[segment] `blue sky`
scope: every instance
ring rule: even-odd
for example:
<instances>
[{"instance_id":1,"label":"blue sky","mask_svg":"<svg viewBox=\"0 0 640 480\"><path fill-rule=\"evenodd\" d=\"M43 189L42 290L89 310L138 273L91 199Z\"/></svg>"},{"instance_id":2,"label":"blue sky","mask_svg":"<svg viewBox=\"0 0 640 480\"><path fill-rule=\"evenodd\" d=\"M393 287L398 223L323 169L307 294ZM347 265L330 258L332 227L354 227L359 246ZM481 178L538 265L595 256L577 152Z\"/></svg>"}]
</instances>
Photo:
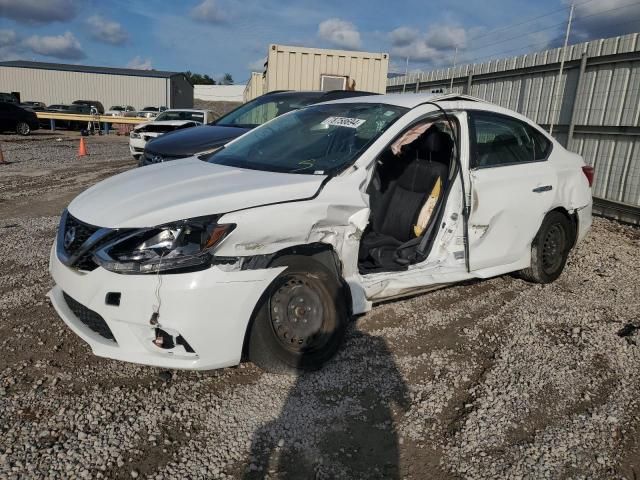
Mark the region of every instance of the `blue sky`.
<instances>
[{"instance_id":1,"label":"blue sky","mask_svg":"<svg viewBox=\"0 0 640 480\"><path fill-rule=\"evenodd\" d=\"M311 0L288 1L282 0L171 0L0 0L0 60L17 59L182 71L189 70L217 77L228 71L238 83L247 79L250 71L259 69L270 43L389 52L393 70L404 70L406 56L410 59L410 71L452 64L455 48L459 48L458 63L470 63L556 46L561 42L568 13L568 0L431 0L373 0L369 1ZM578 0L572 42L640 31L640 4L633 0Z\"/></svg>"}]
</instances>

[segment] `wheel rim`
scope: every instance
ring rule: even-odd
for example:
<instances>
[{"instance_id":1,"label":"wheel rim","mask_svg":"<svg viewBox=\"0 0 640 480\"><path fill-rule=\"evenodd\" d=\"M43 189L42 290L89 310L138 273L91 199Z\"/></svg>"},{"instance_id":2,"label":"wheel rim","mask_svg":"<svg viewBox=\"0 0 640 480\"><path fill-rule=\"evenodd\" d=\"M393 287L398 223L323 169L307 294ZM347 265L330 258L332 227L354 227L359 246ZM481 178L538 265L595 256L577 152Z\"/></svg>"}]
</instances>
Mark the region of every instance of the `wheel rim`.
<instances>
[{"instance_id":1,"label":"wheel rim","mask_svg":"<svg viewBox=\"0 0 640 480\"><path fill-rule=\"evenodd\" d=\"M562 265L566 248L566 231L560 223L554 224L548 229L544 238L542 252L542 266L545 273L550 274L555 273Z\"/></svg>"},{"instance_id":2,"label":"wheel rim","mask_svg":"<svg viewBox=\"0 0 640 480\"><path fill-rule=\"evenodd\" d=\"M287 349L295 352L315 350L323 346L327 340L326 335L323 336L325 313L321 294L306 277L294 276L286 279L284 283L273 293L270 303L270 316L272 328L279 342Z\"/></svg>"},{"instance_id":3,"label":"wheel rim","mask_svg":"<svg viewBox=\"0 0 640 480\"><path fill-rule=\"evenodd\" d=\"M20 124L19 122L17 129L18 133L22 135L26 135L29 133L30 129L27 123L21 122Z\"/></svg>"}]
</instances>

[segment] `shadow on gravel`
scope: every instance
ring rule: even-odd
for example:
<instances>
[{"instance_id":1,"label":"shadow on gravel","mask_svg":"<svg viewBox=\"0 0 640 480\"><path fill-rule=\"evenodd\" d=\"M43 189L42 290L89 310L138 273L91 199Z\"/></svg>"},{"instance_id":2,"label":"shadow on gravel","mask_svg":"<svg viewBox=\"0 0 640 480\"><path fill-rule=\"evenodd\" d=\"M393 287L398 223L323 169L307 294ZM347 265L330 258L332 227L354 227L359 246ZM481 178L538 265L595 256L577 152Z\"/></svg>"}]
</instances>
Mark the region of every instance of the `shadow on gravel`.
<instances>
[{"instance_id":1,"label":"shadow on gravel","mask_svg":"<svg viewBox=\"0 0 640 480\"><path fill-rule=\"evenodd\" d=\"M351 353L342 355L320 371L300 374L290 392L278 417L254 432L249 461L244 467L244 480L269 478L288 479L329 479L338 478L401 479L399 438L395 428L395 419L403 414L410 406L408 388L384 340L361 331L351 330L344 350Z\"/></svg>"}]
</instances>

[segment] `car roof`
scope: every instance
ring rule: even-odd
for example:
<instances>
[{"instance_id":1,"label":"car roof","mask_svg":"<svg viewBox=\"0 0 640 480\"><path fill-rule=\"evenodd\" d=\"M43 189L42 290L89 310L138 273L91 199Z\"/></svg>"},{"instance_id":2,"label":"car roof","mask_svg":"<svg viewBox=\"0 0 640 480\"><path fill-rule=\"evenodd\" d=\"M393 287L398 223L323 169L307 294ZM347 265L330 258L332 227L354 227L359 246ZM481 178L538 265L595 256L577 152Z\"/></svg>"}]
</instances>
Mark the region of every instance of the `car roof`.
<instances>
[{"instance_id":1,"label":"car roof","mask_svg":"<svg viewBox=\"0 0 640 480\"><path fill-rule=\"evenodd\" d=\"M325 102L333 99L348 98L364 96L373 96L378 95L372 92L339 90L325 91L298 91L287 90L283 91L274 91L266 93L264 96L283 98L293 98L309 100L312 99L323 99Z\"/></svg>"},{"instance_id":2,"label":"car roof","mask_svg":"<svg viewBox=\"0 0 640 480\"><path fill-rule=\"evenodd\" d=\"M406 94L398 93L396 94L390 94L363 96L358 98L358 103L381 103L403 107L410 109L427 102L436 102L455 101L470 102L476 104L480 102L488 105L488 102L478 98L466 95L452 93L446 94L424 93L410 93ZM330 102L333 103L348 103L351 101L348 97Z\"/></svg>"},{"instance_id":3,"label":"car roof","mask_svg":"<svg viewBox=\"0 0 640 480\"><path fill-rule=\"evenodd\" d=\"M525 122L536 127L538 130L543 132L547 138L553 138L535 122L529 118L517 112L479 98L463 94L449 93L397 93L395 94L388 94L359 97L356 103L378 103L397 106L412 109L420 105L428 102L442 104L443 108L471 110L479 110L507 115ZM353 99L345 98L326 102L327 104L340 103L354 103Z\"/></svg>"},{"instance_id":4,"label":"car roof","mask_svg":"<svg viewBox=\"0 0 640 480\"><path fill-rule=\"evenodd\" d=\"M174 112L178 111L183 112L196 112L198 113L208 111L210 110L206 109L199 109L179 108L175 108L173 109L168 109L162 112L162 113L169 112Z\"/></svg>"}]
</instances>

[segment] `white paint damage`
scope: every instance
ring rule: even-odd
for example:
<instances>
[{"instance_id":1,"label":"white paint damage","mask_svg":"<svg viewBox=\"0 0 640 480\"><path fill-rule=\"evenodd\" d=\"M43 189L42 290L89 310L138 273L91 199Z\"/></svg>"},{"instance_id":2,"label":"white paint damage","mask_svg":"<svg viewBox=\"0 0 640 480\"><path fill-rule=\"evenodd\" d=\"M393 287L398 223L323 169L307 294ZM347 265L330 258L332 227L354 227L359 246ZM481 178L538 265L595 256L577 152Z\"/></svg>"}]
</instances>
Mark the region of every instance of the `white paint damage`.
<instances>
[{"instance_id":1,"label":"white paint damage","mask_svg":"<svg viewBox=\"0 0 640 480\"><path fill-rule=\"evenodd\" d=\"M468 130L464 109L480 109L508 114L529 123L521 116L489 104L472 101L442 101L440 105L460 120L460 174L453 178L450 193L427 260L410 266L406 271L361 275L358 269L358 254L361 237L369 222L369 203L366 191L379 153L417 120L438 110L432 105L417 105L426 98L422 96L363 97L362 102L412 103L412 109L386 131L340 176L280 174L212 165L195 159L171 162L121 174L96 185L77 197L68 207L71 214L87 223L111 228L152 227L177 220L227 212L218 219L219 224L236 224L235 229L216 247L215 255L239 260L193 274L161 275L169 283L162 286L163 320L173 332L193 332L197 338L196 359L155 351L144 341L124 341L125 346L109 346L82 327L60 298L63 290L98 313L123 336L140 328L150 330L147 324L156 284L152 276L120 275L99 269L82 276L82 281L52 254L51 271L57 285L49 295L60 316L91 346L96 354L135 362L179 368L215 368L239 362L243 339L256 302L283 268L242 270L243 260L276 253L287 248L319 243L331 246L342 262L342 275L351 290L353 313L364 313L375 302L427 290L471 278L484 278L527 267L530 263L530 246L545 214L558 206L579 214L579 239L583 237L591 223L591 197L580 170L581 158L565 151L556 141L550 161L533 165L470 170ZM105 291L122 291L126 301L116 312L103 305ZM555 188L542 194L532 193L537 186L551 184ZM467 233L464 227L464 203L471 206ZM465 237L468 232L469 260L465 259ZM534 173L522 176L522 168ZM330 119L343 124L347 119Z\"/></svg>"}]
</instances>

